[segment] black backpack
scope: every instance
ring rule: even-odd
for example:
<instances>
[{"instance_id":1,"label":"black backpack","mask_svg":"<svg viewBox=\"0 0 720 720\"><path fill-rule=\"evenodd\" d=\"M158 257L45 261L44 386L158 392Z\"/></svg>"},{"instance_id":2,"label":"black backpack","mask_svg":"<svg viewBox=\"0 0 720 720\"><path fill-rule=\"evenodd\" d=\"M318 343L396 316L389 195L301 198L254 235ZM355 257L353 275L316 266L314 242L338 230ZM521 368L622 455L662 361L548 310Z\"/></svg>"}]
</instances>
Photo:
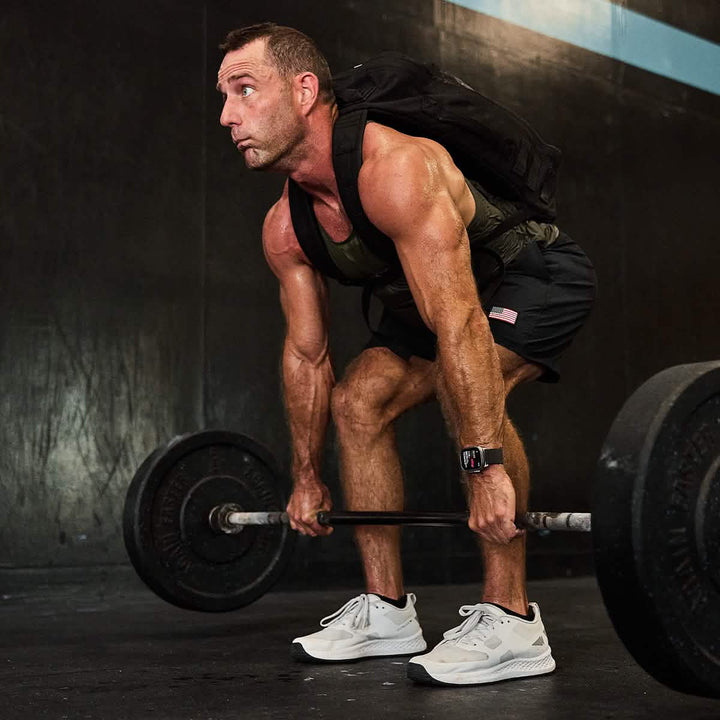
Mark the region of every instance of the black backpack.
<instances>
[{"instance_id":1,"label":"black backpack","mask_svg":"<svg viewBox=\"0 0 720 720\"><path fill-rule=\"evenodd\" d=\"M492 194L515 201L519 209L502 222L485 242L526 220L552 221L555 217L555 194L560 152L557 148L544 142L525 120L476 91L459 79L395 52L387 52L334 77L333 83L340 114L333 129L333 164L342 203L354 229L376 256L386 261L388 269L382 276L398 276L400 264L392 241L375 227L365 215L359 196L357 181L362 161L362 143L366 122L372 119L407 134L436 140L447 149L457 166L467 178L478 182ZM289 200L293 226L303 251L316 268L326 275L348 284L363 284L367 281L351 282L344 278L331 259L318 228L310 197L294 181L289 180Z\"/></svg>"}]
</instances>

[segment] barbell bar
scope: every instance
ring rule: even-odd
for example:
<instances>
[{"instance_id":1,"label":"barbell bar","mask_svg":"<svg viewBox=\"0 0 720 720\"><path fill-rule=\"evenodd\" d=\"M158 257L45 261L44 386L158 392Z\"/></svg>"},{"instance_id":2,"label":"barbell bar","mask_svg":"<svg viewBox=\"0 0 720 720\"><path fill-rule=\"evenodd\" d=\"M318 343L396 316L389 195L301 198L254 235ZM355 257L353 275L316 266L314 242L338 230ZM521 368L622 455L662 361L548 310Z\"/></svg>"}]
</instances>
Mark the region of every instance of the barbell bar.
<instances>
[{"instance_id":1,"label":"barbell bar","mask_svg":"<svg viewBox=\"0 0 720 720\"><path fill-rule=\"evenodd\" d=\"M381 511L322 511L317 514L317 522L322 526L363 525L393 525L434 527L466 525L469 517L468 512L403 512ZM260 512L244 511L235 505L227 503L211 509L208 520L214 531L229 534L235 534L242 531L243 527L255 525L280 525L289 524L289 518L286 512ZM571 512L552 513L535 511L526 513L516 518L514 523L520 528L533 531L560 531L591 532L591 513Z\"/></svg>"},{"instance_id":2,"label":"barbell bar","mask_svg":"<svg viewBox=\"0 0 720 720\"><path fill-rule=\"evenodd\" d=\"M625 402L606 436L595 471L592 513L530 513L518 522L534 527L591 530L597 581L609 615L620 638L641 666L665 685L684 692L720 698L720 361L670 367L649 379ZM271 454L259 443L241 434L225 431L205 431L176 438L149 454L130 483L123 513L123 533L128 554L140 577L160 596L179 607L216 612L235 610L258 599L276 583L290 557L295 536L286 521L284 481ZM421 521L433 524L465 524L467 513L432 513L422 513ZM321 522L358 524L358 514L330 512ZM261 517L263 524L246 524L246 513L253 513L253 523ZM409 525L407 513L393 518Z\"/></svg>"}]
</instances>

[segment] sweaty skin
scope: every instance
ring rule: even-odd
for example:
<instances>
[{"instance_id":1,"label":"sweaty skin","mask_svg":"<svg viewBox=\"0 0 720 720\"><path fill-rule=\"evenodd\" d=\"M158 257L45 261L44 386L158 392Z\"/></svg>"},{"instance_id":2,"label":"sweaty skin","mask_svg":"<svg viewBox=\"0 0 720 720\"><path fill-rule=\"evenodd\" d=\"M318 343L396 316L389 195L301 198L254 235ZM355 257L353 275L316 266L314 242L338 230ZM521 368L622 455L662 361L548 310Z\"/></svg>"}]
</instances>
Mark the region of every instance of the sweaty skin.
<instances>
[{"instance_id":1,"label":"sweaty skin","mask_svg":"<svg viewBox=\"0 0 720 720\"><path fill-rule=\"evenodd\" d=\"M502 447L505 418L505 388L498 355L478 297L471 269L469 244L465 227L474 213L474 202L462 176L443 147L429 140L411 137L372 122L365 131L359 193L368 218L394 242L414 298L423 319L438 337L438 394L458 445ZM250 169L269 169L287 174L312 196L317 218L335 241L344 241L352 228L340 201L332 165L331 142L336 108L319 100L317 77L310 72L283 79L266 56L263 39L226 54L218 75L218 88L225 98L221 119ZM263 244L267 261L281 283L281 301L287 324L282 364L285 398L292 439L294 490L287 508L292 527L311 536L331 532L317 523L316 513L331 506L330 494L320 478L320 457L330 412L331 393L335 382L328 349L328 305L325 279L310 264L299 245L291 223L286 185L282 195L267 215L263 229ZM468 476L469 526L489 543L504 545L522 534L515 526L516 498L513 483L502 465L491 466L481 474Z\"/></svg>"}]
</instances>

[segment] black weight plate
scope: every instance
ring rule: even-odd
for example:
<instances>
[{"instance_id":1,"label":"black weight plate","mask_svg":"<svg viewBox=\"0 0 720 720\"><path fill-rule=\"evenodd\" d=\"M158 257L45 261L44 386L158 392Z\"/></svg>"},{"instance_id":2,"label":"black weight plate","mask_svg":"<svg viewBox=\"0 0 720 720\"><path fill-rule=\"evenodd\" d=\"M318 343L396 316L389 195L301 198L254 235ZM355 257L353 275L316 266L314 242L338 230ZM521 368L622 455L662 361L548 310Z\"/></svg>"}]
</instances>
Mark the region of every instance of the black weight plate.
<instances>
[{"instance_id":1,"label":"black weight plate","mask_svg":"<svg viewBox=\"0 0 720 720\"><path fill-rule=\"evenodd\" d=\"M291 553L295 535L287 525L269 526L246 526L240 533L231 535L217 533L211 529L208 520L212 507L231 502L246 511L272 511L285 509L284 491L272 456L258 443L240 434L222 431L204 431L183 436L156 450L145 460L131 482L126 499L123 518L124 539L128 554L140 578L162 598L182 608L214 612L230 611L249 604L269 590L280 576Z\"/></svg>"},{"instance_id":2,"label":"black weight plate","mask_svg":"<svg viewBox=\"0 0 720 720\"><path fill-rule=\"evenodd\" d=\"M662 683L682 692L720 698L720 361L671 367L651 378L628 399L608 433L597 468L592 524L597 577L606 607L619 636L640 665Z\"/></svg>"}]
</instances>

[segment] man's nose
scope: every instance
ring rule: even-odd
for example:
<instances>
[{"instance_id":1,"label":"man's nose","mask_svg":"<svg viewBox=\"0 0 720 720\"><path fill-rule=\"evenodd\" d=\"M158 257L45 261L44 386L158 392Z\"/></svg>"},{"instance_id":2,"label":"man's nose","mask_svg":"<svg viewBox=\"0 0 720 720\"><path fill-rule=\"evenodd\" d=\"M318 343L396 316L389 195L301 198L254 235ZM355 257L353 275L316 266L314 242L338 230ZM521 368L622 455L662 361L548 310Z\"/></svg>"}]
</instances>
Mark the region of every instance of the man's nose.
<instances>
[{"instance_id":1,"label":"man's nose","mask_svg":"<svg viewBox=\"0 0 720 720\"><path fill-rule=\"evenodd\" d=\"M220 124L224 127L231 127L240 124L240 119L238 113L234 111L231 103L226 100L223 106L220 118Z\"/></svg>"}]
</instances>

